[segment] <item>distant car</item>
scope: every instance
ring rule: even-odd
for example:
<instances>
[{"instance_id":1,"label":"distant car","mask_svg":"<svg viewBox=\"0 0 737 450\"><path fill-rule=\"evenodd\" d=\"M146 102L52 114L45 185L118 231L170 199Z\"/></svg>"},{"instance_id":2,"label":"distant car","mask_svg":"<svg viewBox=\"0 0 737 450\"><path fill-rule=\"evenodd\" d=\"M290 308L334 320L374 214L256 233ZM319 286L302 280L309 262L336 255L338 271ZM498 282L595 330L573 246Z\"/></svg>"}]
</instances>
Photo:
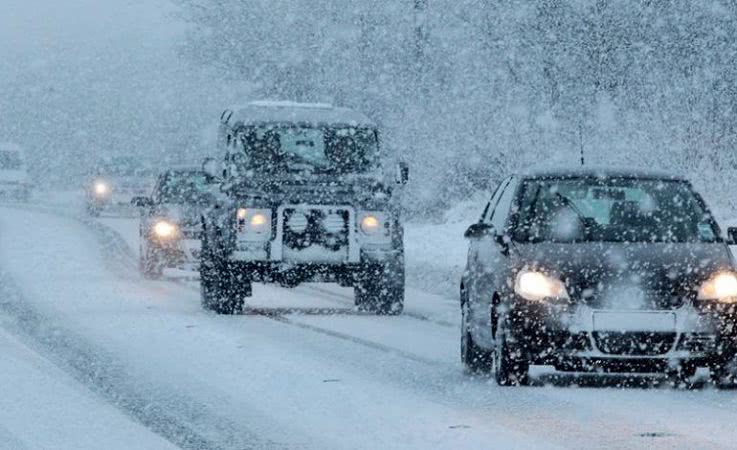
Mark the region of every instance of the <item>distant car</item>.
<instances>
[{"instance_id":1,"label":"distant car","mask_svg":"<svg viewBox=\"0 0 737 450\"><path fill-rule=\"evenodd\" d=\"M4 143L0 143L0 196L22 201L28 201L31 191L31 185L26 166L23 149L15 144Z\"/></svg>"},{"instance_id":2,"label":"distant car","mask_svg":"<svg viewBox=\"0 0 737 450\"><path fill-rule=\"evenodd\" d=\"M85 188L86 196L86 209L89 215L94 217L98 216L104 211L121 213L130 210L131 199L136 196L145 196L150 192L155 178L155 171L135 157L114 157L96 167Z\"/></svg>"},{"instance_id":3,"label":"distant car","mask_svg":"<svg viewBox=\"0 0 737 450\"><path fill-rule=\"evenodd\" d=\"M140 238L140 269L147 278L159 278L166 268L180 269L190 271L197 271L200 255L200 243L202 231L201 220L203 209L208 207L211 202L212 179L201 170L190 168L168 170L159 175L150 197L134 197L130 202L141 210L141 216L139 232Z\"/></svg>"},{"instance_id":4,"label":"distant car","mask_svg":"<svg viewBox=\"0 0 737 450\"><path fill-rule=\"evenodd\" d=\"M734 382L737 345L737 274L729 246L735 242L737 229L730 228L726 240L706 205L687 180L667 174L584 170L546 171L504 179L483 212L480 220L465 231L470 243L467 267L461 282L462 333L460 358L470 371L493 370L499 385L526 384L530 364L552 365L560 371L668 372L679 385L694 375L697 367L709 367L716 383Z\"/></svg>"}]
</instances>

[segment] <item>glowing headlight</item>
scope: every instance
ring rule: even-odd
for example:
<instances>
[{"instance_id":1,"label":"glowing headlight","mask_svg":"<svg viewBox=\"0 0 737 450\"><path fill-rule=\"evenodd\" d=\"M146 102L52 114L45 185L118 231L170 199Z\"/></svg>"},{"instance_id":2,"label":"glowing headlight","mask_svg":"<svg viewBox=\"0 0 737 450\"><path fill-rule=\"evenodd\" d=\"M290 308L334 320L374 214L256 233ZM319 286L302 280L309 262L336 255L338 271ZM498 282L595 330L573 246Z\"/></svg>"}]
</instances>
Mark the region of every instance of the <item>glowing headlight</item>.
<instances>
[{"instance_id":1,"label":"glowing headlight","mask_svg":"<svg viewBox=\"0 0 737 450\"><path fill-rule=\"evenodd\" d=\"M177 230L176 224L175 225L163 220L156 223L153 228L154 232L158 237L163 238L168 238L172 237L176 234Z\"/></svg>"},{"instance_id":2,"label":"glowing headlight","mask_svg":"<svg viewBox=\"0 0 737 450\"><path fill-rule=\"evenodd\" d=\"M99 181L95 183L94 188L96 194L99 195L103 195L107 194L110 190L109 186L104 182L100 181Z\"/></svg>"},{"instance_id":3,"label":"glowing headlight","mask_svg":"<svg viewBox=\"0 0 737 450\"><path fill-rule=\"evenodd\" d=\"M236 212L237 226L238 232L248 234L270 236L271 226L271 211L267 209L239 208Z\"/></svg>"},{"instance_id":4,"label":"glowing headlight","mask_svg":"<svg viewBox=\"0 0 737 450\"><path fill-rule=\"evenodd\" d=\"M365 215L361 221L360 226L362 231L367 234L374 234L378 232L380 228L380 222L376 216L370 215Z\"/></svg>"},{"instance_id":5,"label":"glowing headlight","mask_svg":"<svg viewBox=\"0 0 737 450\"><path fill-rule=\"evenodd\" d=\"M732 303L737 302L737 275L730 272L722 272L715 275L707 281L699 288L698 295L698 300L718 300L724 302Z\"/></svg>"},{"instance_id":6,"label":"glowing headlight","mask_svg":"<svg viewBox=\"0 0 737 450\"><path fill-rule=\"evenodd\" d=\"M546 299L569 299L564 283L558 279L549 276L541 272L523 270L517 275L514 288L516 293L527 300L538 301Z\"/></svg>"}]
</instances>

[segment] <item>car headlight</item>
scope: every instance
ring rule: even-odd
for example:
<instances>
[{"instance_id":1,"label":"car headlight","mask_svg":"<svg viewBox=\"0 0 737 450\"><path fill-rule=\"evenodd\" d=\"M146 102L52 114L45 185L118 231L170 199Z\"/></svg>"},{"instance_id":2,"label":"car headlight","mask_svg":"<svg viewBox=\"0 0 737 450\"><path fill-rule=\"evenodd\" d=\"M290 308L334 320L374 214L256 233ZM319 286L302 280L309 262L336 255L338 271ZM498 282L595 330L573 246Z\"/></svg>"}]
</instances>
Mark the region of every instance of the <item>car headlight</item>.
<instances>
[{"instance_id":1,"label":"car headlight","mask_svg":"<svg viewBox=\"0 0 737 450\"><path fill-rule=\"evenodd\" d=\"M153 230L156 236L163 239L167 239L172 237L177 234L177 227L176 225L164 220L160 220L154 225Z\"/></svg>"},{"instance_id":2,"label":"car headlight","mask_svg":"<svg viewBox=\"0 0 737 450\"><path fill-rule=\"evenodd\" d=\"M268 239L271 235L271 210L267 209L247 208L240 208L236 211L237 229L240 234L244 234L252 237L256 237L260 239L264 238Z\"/></svg>"},{"instance_id":3,"label":"car headlight","mask_svg":"<svg viewBox=\"0 0 737 450\"><path fill-rule=\"evenodd\" d=\"M713 276L699 287L697 299L702 300L717 300L722 302L731 303L737 302L737 275L731 272L720 272Z\"/></svg>"},{"instance_id":4,"label":"car headlight","mask_svg":"<svg viewBox=\"0 0 737 450\"><path fill-rule=\"evenodd\" d=\"M540 301L546 299L568 299L569 297L564 283L560 280L538 271L524 270L517 274L514 287L515 292L522 297L528 300L535 301Z\"/></svg>"},{"instance_id":5,"label":"car headlight","mask_svg":"<svg viewBox=\"0 0 737 450\"><path fill-rule=\"evenodd\" d=\"M388 237L390 234L390 217L385 213L377 211L367 211L359 214L359 228L364 235L373 237L382 236Z\"/></svg>"},{"instance_id":6,"label":"car headlight","mask_svg":"<svg viewBox=\"0 0 737 450\"><path fill-rule=\"evenodd\" d=\"M105 182L101 181L97 181L94 185L94 190L96 195L101 196L108 194L110 191L110 186Z\"/></svg>"}]
</instances>

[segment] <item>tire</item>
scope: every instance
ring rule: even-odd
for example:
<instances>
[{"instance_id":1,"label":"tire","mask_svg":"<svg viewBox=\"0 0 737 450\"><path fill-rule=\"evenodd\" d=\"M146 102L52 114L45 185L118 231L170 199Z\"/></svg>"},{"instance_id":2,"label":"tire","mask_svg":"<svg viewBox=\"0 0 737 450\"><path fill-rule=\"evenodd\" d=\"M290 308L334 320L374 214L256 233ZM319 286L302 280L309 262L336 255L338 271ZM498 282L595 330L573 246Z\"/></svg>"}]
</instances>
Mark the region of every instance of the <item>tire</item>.
<instances>
[{"instance_id":1,"label":"tire","mask_svg":"<svg viewBox=\"0 0 737 450\"><path fill-rule=\"evenodd\" d=\"M737 355L732 355L732 356L722 359L718 362L710 366L710 375L712 383L719 389L733 389L737 387Z\"/></svg>"},{"instance_id":2,"label":"tire","mask_svg":"<svg viewBox=\"0 0 737 450\"><path fill-rule=\"evenodd\" d=\"M529 363L526 359L522 350L509 341L507 329L500 326L495 340L494 363L494 373L497 384L501 386L517 386L529 384Z\"/></svg>"},{"instance_id":3,"label":"tire","mask_svg":"<svg viewBox=\"0 0 737 450\"><path fill-rule=\"evenodd\" d=\"M100 207L88 203L86 207L87 212L90 217L95 217L95 218L100 216Z\"/></svg>"},{"instance_id":4,"label":"tire","mask_svg":"<svg viewBox=\"0 0 737 450\"><path fill-rule=\"evenodd\" d=\"M379 315L398 315L403 312L404 302L404 292L405 280L403 263L378 265L371 266L361 275L360 279L354 288L355 303L359 310L373 313Z\"/></svg>"},{"instance_id":5,"label":"tire","mask_svg":"<svg viewBox=\"0 0 737 450\"><path fill-rule=\"evenodd\" d=\"M146 279L151 279L153 280L162 278L163 272L163 266L157 253L157 252L148 245L142 243L139 255L139 267L141 272Z\"/></svg>"},{"instance_id":6,"label":"tire","mask_svg":"<svg viewBox=\"0 0 737 450\"><path fill-rule=\"evenodd\" d=\"M467 301L463 301L461 308L461 329L460 352L461 360L464 365L465 373L475 373L486 374L492 371L493 364L493 351L488 351L481 348L476 344L470 331L470 325L468 322L469 310L469 306Z\"/></svg>"},{"instance_id":7,"label":"tire","mask_svg":"<svg viewBox=\"0 0 737 450\"><path fill-rule=\"evenodd\" d=\"M251 281L241 274L237 273L233 267L218 254L219 252L211 250L205 239L203 246L200 264L200 283L201 303L203 308L221 314L233 315L243 313L245 298L250 296L252 292L252 286Z\"/></svg>"},{"instance_id":8,"label":"tire","mask_svg":"<svg viewBox=\"0 0 737 450\"><path fill-rule=\"evenodd\" d=\"M668 371L667 374L669 382L672 386L677 388L681 387L690 388L693 386L692 380L696 373L697 368L694 364L686 362L682 362Z\"/></svg>"}]
</instances>

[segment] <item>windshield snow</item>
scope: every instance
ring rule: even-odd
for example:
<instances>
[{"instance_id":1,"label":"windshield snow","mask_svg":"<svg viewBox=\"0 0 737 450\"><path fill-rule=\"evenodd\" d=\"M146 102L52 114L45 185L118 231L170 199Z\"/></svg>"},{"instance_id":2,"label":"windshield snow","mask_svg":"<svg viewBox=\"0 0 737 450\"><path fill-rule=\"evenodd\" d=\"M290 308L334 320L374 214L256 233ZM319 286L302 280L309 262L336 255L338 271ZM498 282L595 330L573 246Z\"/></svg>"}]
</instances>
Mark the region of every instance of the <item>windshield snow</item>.
<instances>
[{"instance_id":1,"label":"windshield snow","mask_svg":"<svg viewBox=\"0 0 737 450\"><path fill-rule=\"evenodd\" d=\"M207 197L211 184L205 174L200 172L178 172L170 174L164 178L159 189L159 198L162 203L180 203L204 201Z\"/></svg>"},{"instance_id":2,"label":"windshield snow","mask_svg":"<svg viewBox=\"0 0 737 450\"><path fill-rule=\"evenodd\" d=\"M516 240L537 242L544 241L564 242L577 241L642 242L714 242L718 235L715 223L701 201L686 182L663 180L614 179L583 178L579 179L554 179L532 180L523 184L514 236Z\"/></svg>"},{"instance_id":3,"label":"windshield snow","mask_svg":"<svg viewBox=\"0 0 737 450\"><path fill-rule=\"evenodd\" d=\"M277 172L359 173L366 172L378 166L378 144L376 134L373 130L360 128L261 127L248 127L241 130L240 137L243 153L236 155L236 163L243 169L249 170L254 169Z\"/></svg>"}]
</instances>

